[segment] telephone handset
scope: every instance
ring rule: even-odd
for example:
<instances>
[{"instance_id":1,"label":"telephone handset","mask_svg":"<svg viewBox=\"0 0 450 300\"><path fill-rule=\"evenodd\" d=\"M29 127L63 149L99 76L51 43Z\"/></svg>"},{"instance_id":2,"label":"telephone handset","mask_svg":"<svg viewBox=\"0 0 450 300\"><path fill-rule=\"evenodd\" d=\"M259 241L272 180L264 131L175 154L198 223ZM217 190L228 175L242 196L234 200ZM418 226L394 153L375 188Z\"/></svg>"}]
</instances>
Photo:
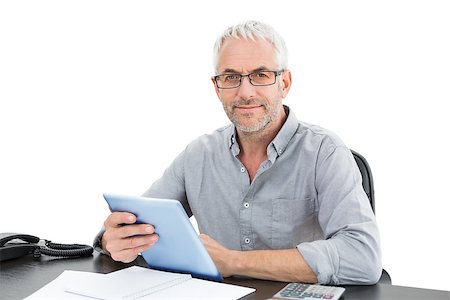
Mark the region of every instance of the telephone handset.
<instances>
[{"instance_id":1,"label":"telephone handset","mask_svg":"<svg viewBox=\"0 0 450 300\"><path fill-rule=\"evenodd\" d=\"M36 258L39 258L43 254L50 256L63 257L75 257L90 256L93 252L93 248L87 245L73 244L59 244L46 240L42 240L36 236L14 233L0 233L0 262L20 257L31 254Z\"/></svg>"}]
</instances>

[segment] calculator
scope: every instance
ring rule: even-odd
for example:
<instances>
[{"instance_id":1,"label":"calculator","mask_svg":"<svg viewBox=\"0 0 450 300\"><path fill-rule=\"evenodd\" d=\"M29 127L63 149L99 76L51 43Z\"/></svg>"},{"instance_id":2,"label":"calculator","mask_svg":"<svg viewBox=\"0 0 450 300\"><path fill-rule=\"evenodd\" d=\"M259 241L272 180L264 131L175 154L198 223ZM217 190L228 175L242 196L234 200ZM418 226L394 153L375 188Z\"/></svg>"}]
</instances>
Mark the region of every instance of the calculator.
<instances>
[{"instance_id":1,"label":"calculator","mask_svg":"<svg viewBox=\"0 0 450 300\"><path fill-rule=\"evenodd\" d=\"M273 299L315 299L315 300L319 299L338 300L344 292L345 288L333 286L326 286L314 284L290 283L271 298Z\"/></svg>"}]
</instances>

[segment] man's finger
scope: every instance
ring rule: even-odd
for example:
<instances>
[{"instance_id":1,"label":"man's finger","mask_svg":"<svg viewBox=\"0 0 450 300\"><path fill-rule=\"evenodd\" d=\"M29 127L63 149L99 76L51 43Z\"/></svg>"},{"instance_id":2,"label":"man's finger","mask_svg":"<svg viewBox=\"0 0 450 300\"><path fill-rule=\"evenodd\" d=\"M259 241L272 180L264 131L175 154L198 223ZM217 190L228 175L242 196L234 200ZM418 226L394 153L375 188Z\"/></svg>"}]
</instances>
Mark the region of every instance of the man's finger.
<instances>
[{"instance_id":1,"label":"man's finger","mask_svg":"<svg viewBox=\"0 0 450 300\"><path fill-rule=\"evenodd\" d=\"M116 229L118 238L126 238L131 237L137 235L147 235L152 234L155 232L153 226L148 224L138 224L134 225L127 225Z\"/></svg>"},{"instance_id":2,"label":"man's finger","mask_svg":"<svg viewBox=\"0 0 450 300\"><path fill-rule=\"evenodd\" d=\"M119 261L126 263L128 263L134 261L139 254L144 251L151 247L154 243L149 243L151 244L145 244L138 247L133 248L129 249L125 249L114 253L111 256L114 260Z\"/></svg>"},{"instance_id":3,"label":"man's finger","mask_svg":"<svg viewBox=\"0 0 450 300\"><path fill-rule=\"evenodd\" d=\"M144 247L145 249L156 243L159 238L159 236L155 234L150 234L152 235L138 236L130 237L114 241L114 242L110 244L108 250L112 253L117 253L122 251L129 250L137 249L138 253L142 252L141 248Z\"/></svg>"},{"instance_id":4,"label":"man's finger","mask_svg":"<svg viewBox=\"0 0 450 300\"><path fill-rule=\"evenodd\" d=\"M104 225L106 226L104 227L115 227L115 228L119 227L123 224L134 224L136 221L136 215L135 217L132 213L126 212L113 212L115 213L111 213L105 221Z\"/></svg>"}]
</instances>

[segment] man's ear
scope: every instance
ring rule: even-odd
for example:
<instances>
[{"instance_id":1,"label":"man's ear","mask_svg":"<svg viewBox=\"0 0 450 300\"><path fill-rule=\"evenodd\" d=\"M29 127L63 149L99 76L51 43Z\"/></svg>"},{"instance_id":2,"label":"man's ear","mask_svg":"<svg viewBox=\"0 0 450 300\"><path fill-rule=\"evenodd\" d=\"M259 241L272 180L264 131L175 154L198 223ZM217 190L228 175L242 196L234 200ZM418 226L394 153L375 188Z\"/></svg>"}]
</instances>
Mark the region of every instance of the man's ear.
<instances>
[{"instance_id":1,"label":"man's ear","mask_svg":"<svg viewBox=\"0 0 450 300\"><path fill-rule=\"evenodd\" d=\"M289 92L292 82L292 78L290 70L287 69L283 71L282 75L281 73L282 89L282 97L285 98Z\"/></svg>"},{"instance_id":2,"label":"man's ear","mask_svg":"<svg viewBox=\"0 0 450 300\"><path fill-rule=\"evenodd\" d=\"M214 78L214 75L213 77L212 75L211 80L214 86L216 94L218 97L220 99L219 93L220 95L220 90L218 89L217 84Z\"/></svg>"}]
</instances>

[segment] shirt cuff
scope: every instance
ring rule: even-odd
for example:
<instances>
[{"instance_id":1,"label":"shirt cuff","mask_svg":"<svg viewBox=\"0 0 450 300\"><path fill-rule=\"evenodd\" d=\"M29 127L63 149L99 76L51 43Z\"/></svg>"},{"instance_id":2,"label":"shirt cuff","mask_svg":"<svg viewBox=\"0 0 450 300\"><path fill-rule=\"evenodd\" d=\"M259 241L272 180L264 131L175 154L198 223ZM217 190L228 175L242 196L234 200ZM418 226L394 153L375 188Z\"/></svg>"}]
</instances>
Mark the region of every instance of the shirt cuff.
<instances>
[{"instance_id":1,"label":"shirt cuff","mask_svg":"<svg viewBox=\"0 0 450 300\"><path fill-rule=\"evenodd\" d=\"M339 257L337 249L331 241L327 240L318 240L316 241L303 243L297 246L297 248L307 263L316 275L318 280L318 284L332 284L337 285L339 280L336 274L338 273L339 265Z\"/></svg>"},{"instance_id":2,"label":"shirt cuff","mask_svg":"<svg viewBox=\"0 0 450 300\"><path fill-rule=\"evenodd\" d=\"M105 231L105 229L103 226L102 228L99 232L94 239L93 244L94 249L100 253L108 255L108 253L107 252L103 250L101 242L102 240L103 235Z\"/></svg>"}]
</instances>

